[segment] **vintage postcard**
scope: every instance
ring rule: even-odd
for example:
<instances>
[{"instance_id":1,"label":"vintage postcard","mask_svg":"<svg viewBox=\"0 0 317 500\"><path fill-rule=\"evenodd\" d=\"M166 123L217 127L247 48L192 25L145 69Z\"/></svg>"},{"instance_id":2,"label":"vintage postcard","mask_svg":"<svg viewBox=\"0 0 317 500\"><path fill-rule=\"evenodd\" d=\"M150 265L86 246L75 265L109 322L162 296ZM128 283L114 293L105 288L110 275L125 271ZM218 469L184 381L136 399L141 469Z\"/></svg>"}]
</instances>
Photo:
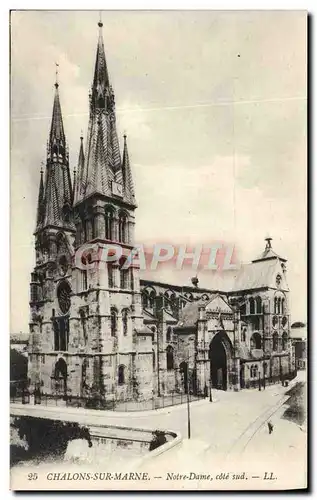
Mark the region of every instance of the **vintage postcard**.
<instances>
[{"instance_id":1,"label":"vintage postcard","mask_svg":"<svg viewBox=\"0 0 317 500\"><path fill-rule=\"evenodd\" d=\"M307 488L307 233L307 13L303 11L17 11L11 11L11 215L10 468L12 490L289 490Z\"/></svg>"}]
</instances>

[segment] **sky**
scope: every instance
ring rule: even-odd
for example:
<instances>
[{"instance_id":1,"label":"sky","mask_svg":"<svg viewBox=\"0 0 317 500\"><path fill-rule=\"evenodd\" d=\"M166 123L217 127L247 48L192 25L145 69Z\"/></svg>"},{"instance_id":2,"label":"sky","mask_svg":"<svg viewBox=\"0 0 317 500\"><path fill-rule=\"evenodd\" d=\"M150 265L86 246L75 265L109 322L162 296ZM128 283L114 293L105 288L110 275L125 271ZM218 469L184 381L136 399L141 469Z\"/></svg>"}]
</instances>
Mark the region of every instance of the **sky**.
<instances>
[{"instance_id":1,"label":"sky","mask_svg":"<svg viewBox=\"0 0 317 500\"><path fill-rule=\"evenodd\" d=\"M235 243L240 261L248 262L264 250L264 238L270 234L274 251L288 259L288 282L291 292L291 321L306 320L307 284L307 198L307 131L306 12L295 11L103 11L102 16L104 42L109 73L116 97L117 125L121 146L123 133L127 133L138 206L136 213L136 241L200 244L218 241ZM35 263L34 236L37 197L41 163L46 161L46 149L53 103L56 61L59 65L59 89L66 136L69 144L71 170L76 166L81 132L86 136L88 121L88 93L92 82L98 34L99 13L95 11L15 11L11 18L11 332L28 331L30 274ZM155 279L190 285L190 274L179 276L167 268ZM200 286L215 287L215 277L203 275Z\"/></svg>"}]
</instances>

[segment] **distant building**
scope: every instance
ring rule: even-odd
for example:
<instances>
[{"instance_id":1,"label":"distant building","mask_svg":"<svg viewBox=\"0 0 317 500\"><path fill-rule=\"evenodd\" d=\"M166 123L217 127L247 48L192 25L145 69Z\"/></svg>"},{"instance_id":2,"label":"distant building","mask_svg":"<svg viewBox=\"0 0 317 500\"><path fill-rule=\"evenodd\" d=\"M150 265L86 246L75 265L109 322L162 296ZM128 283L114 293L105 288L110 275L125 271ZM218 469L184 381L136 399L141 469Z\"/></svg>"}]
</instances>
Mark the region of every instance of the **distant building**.
<instances>
[{"instance_id":1,"label":"distant building","mask_svg":"<svg viewBox=\"0 0 317 500\"><path fill-rule=\"evenodd\" d=\"M29 333L24 333L20 332L20 333L15 334L10 334L10 349L13 349L26 356L28 355L28 351Z\"/></svg>"},{"instance_id":2,"label":"distant building","mask_svg":"<svg viewBox=\"0 0 317 500\"><path fill-rule=\"evenodd\" d=\"M307 363L307 325L301 322L297 322L292 324L290 332L290 337L292 345L292 354L293 362L297 370L301 370L306 369Z\"/></svg>"}]
</instances>

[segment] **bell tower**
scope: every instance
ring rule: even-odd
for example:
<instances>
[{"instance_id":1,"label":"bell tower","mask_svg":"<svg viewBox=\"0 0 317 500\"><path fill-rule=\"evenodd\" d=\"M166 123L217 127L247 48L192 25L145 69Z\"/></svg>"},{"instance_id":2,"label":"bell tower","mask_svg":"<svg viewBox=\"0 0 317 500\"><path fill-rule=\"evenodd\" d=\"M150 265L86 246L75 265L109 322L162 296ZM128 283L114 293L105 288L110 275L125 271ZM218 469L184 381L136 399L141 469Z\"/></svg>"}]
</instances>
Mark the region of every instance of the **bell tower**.
<instances>
[{"instance_id":1,"label":"bell tower","mask_svg":"<svg viewBox=\"0 0 317 500\"><path fill-rule=\"evenodd\" d=\"M100 394L106 399L119 398L124 400L150 397L152 386L150 370L152 366L152 333L143 324L138 266L123 266L133 247L136 203L126 135L123 141L123 151L121 155L116 125L115 99L108 72L102 32L103 25L100 21L93 81L89 97L89 121L85 148L81 139L74 197L74 220L76 228L75 248L76 256L73 277L74 308L70 326L86 356L81 385L83 395ZM118 258L109 260L108 251L111 246L118 249Z\"/></svg>"},{"instance_id":2,"label":"bell tower","mask_svg":"<svg viewBox=\"0 0 317 500\"><path fill-rule=\"evenodd\" d=\"M41 167L38 200L36 227L34 232L36 257L34 270L31 275L30 292L30 318L29 375L32 387L37 386L44 387L43 392L52 392L52 375L57 356L68 352L69 336L69 314L71 299L71 281L73 250L73 246L75 234L72 212L73 193L70 176L68 148L65 136L59 94L59 85L56 77L54 102L46 155L45 180L43 169Z\"/></svg>"}]
</instances>

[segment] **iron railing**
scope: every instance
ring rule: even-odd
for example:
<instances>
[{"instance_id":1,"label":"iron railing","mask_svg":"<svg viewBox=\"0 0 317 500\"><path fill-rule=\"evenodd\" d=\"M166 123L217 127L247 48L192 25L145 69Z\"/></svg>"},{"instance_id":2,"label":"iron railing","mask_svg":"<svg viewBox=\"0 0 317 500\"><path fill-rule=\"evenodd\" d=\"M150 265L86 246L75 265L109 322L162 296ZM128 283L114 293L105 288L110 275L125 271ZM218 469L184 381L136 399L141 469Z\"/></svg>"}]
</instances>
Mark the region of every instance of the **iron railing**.
<instances>
[{"instance_id":1,"label":"iron railing","mask_svg":"<svg viewBox=\"0 0 317 500\"><path fill-rule=\"evenodd\" d=\"M53 394L44 394L36 390L32 396L26 388L25 390L11 394L11 402L24 404L32 402L34 396L34 404L40 404L46 406L63 406L77 408L98 409L102 410L127 412L138 411L153 410L186 403L196 401L204 398L204 395L199 395L189 394L188 399L186 394L173 392L167 395L163 395L159 397L152 397L151 399L143 401L121 401L115 398L103 397L98 396L92 397L83 397L71 395Z\"/></svg>"}]
</instances>

